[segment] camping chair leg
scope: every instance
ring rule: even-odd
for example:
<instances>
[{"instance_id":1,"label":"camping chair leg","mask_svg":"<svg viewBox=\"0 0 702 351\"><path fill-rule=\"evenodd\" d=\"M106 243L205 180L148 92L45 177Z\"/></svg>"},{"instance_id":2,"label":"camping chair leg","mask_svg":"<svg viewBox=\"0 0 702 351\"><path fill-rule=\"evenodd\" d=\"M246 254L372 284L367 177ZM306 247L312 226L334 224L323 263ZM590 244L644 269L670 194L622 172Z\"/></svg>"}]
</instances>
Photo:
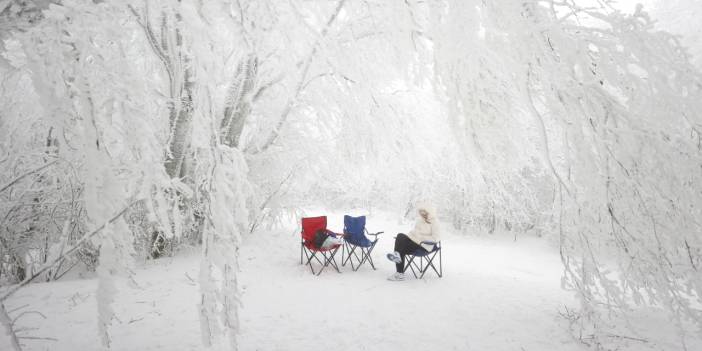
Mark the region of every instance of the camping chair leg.
<instances>
[{"instance_id":1,"label":"camping chair leg","mask_svg":"<svg viewBox=\"0 0 702 351\"><path fill-rule=\"evenodd\" d=\"M341 273L335 260L335 255L338 251L338 247L331 252L322 252L322 254L324 258L324 263L322 263L322 267L321 268L316 275L320 275L324 269L325 268L329 265L330 265L335 268L338 273ZM330 255L327 257L327 253Z\"/></svg>"},{"instance_id":2,"label":"camping chair leg","mask_svg":"<svg viewBox=\"0 0 702 351\"><path fill-rule=\"evenodd\" d=\"M374 265L374 261L373 263L372 257L371 255L375 245L373 245L368 252L367 259L367 260L371 266L373 270L376 270L376 267Z\"/></svg>"},{"instance_id":3,"label":"camping chair leg","mask_svg":"<svg viewBox=\"0 0 702 351\"><path fill-rule=\"evenodd\" d=\"M361 256L359 260L358 266L353 270L356 271L361 267L365 260L365 251L363 247L360 247ZM356 256L357 258L358 260L358 256Z\"/></svg>"},{"instance_id":4,"label":"camping chair leg","mask_svg":"<svg viewBox=\"0 0 702 351\"><path fill-rule=\"evenodd\" d=\"M349 254L349 258L351 263L352 268L354 271L358 269L358 266L354 266L354 259L352 258L355 257L356 258L356 262L358 262L358 256L356 252L356 250L359 248L356 246L354 246L352 250ZM353 255L354 256L352 257L351 255Z\"/></svg>"},{"instance_id":5,"label":"camping chair leg","mask_svg":"<svg viewBox=\"0 0 702 351\"><path fill-rule=\"evenodd\" d=\"M353 270L354 270L358 269L354 266L353 256L355 256L358 260L358 256L355 251L357 247L355 246L351 247L351 244L346 244L350 246L349 247L345 256L342 253L342 266L345 266L346 263L350 262Z\"/></svg>"},{"instance_id":6,"label":"camping chair leg","mask_svg":"<svg viewBox=\"0 0 702 351\"><path fill-rule=\"evenodd\" d=\"M359 246L348 243L344 243L345 251L342 251L342 266L344 266L350 262L353 271L357 271L365 262L369 262L373 269L376 270L374 263L372 260L371 253L375 245L368 247Z\"/></svg>"},{"instance_id":7,"label":"camping chair leg","mask_svg":"<svg viewBox=\"0 0 702 351\"><path fill-rule=\"evenodd\" d=\"M361 248L362 252L362 259L360 265L359 263L359 267L365 262L369 262L373 270L377 270L376 269L372 260L371 254L375 246L375 244L374 244L368 248Z\"/></svg>"},{"instance_id":8,"label":"camping chair leg","mask_svg":"<svg viewBox=\"0 0 702 351\"><path fill-rule=\"evenodd\" d=\"M342 245L342 266L345 266L346 262L347 262L345 253L346 249L346 247L348 244L344 241Z\"/></svg>"},{"instance_id":9,"label":"camping chair leg","mask_svg":"<svg viewBox=\"0 0 702 351\"><path fill-rule=\"evenodd\" d=\"M345 250L344 251L346 252L342 252L342 266L350 262L353 269L353 261L350 260L352 254L354 249L349 243L344 241Z\"/></svg>"},{"instance_id":10,"label":"camping chair leg","mask_svg":"<svg viewBox=\"0 0 702 351\"><path fill-rule=\"evenodd\" d=\"M339 249L339 247L338 247L330 253L330 258L329 263L334 267L337 272L337 273L341 273L339 269L338 265L336 261L336 255Z\"/></svg>"},{"instance_id":11,"label":"camping chair leg","mask_svg":"<svg viewBox=\"0 0 702 351\"><path fill-rule=\"evenodd\" d=\"M342 253L342 266L345 266L349 261L351 257L352 249L348 243L347 242L343 242L345 243L343 244L346 249L346 254L343 250Z\"/></svg>"},{"instance_id":12,"label":"camping chair leg","mask_svg":"<svg viewBox=\"0 0 702 351\"><path fill-rule=\"evenodd\" d=\"M307 258L306 264L309 265L310 268L312 272L312 274L316 274L313 268L311 260L314 259L318 261L319 263L319 259L320 258L316 257L316 252L308 252L308 250L304 250L306 258Z\"/></svg>"},{"instance_id":13,"label":"camping chair leg","mask_svg":"<svg viewBox=\"0 0 702 351\"><path fill-rule=\"evenodd\" d=\"M369 248L363 248L362 246L361 251L361 260L359 264L359 269L361 265L367 261L368 253L367 255L368 249Z\"/></svg>"},{"instance_id":14,"label":"camping chair leg","mask_svg":"<svg viewBox=\"0 0 702 351\"><path fill-rule=\"evenodd\" d=\"M368 262L371 266L373 270L376 270L376 268L373 263L371 255L374 248L375 246L375 242L373 245L366 249L366 255L364 260Z\"/></svg>"},{"instance_id":15,"label":"camping chair leg","mask_svg":"<svg viewBox=\"0 0 702 351\"><path fill-rule=\"evenodd\" d=\"M433 262L435 258L437 253L435 253L429 258L427 258L427 263L425 267L424 268L424 272L421 273L420 280L424 275L429 269L429 268L433 269L438 276L442 278L442 273L439 272L436 268ZM440 271L441 269L441 250L438 250L439 257L440 261Z\"/></svg>"},{"instance_id":16,"label":"camping chair leg","mask_svg":"<svg viewBox=\"0 0 702 351\"><path fill-rule=\"evenodd\" d=\"M360 247L360 250L359 247L360 246L354 246L353 256L355 257L357 264L357 265L355 268L353 265L353 258L351 261L353 270L356 271L359 269L363 262L363 247ZM361 257L359 259L359 257L355 250L358 249L362 252L361 253Z\"/></svg>"},{"instance_id":17,"label":"camping chair leg","mask_svg":"<svg viewBox=\"0 0 702 351\"><path fill-rule=\"evenodd\" d=\"M420 260L421 263L420 264L423 269L419 271L421 272L421 274L419 278L420 279L422 279L431 264L431 260L427 259L428 262L426 266L423 265L423 261Z\"/></svg>"},{"instance_id":18,"label":"camping chair leg","mask_svg":"<svg viewBox=\"0 0 702 351\"><path fill-rule=\"evenodd\" d=\"M440 248L437 252L433 252L433 254L426 257L422 256L419 256L419 263L415 260L417 256L411 255L406 255L406 263L404 267L404 272L406 273L408 268L410 269L416 279L422 279L429 269L432 269L440 278L443 277L442 256L442 252ZM439 256L439 268L437 268L434 263L436 258L437 253Z\"/></svg>"},{"instance_id":19,"label":"camping chair leg","mask_svg":"<svg viewBox=\"0 0 702 351\"><path fill-rule=\"evenodd\" d=\"M406 272L406 269L409 267L416 279L417 277L417 275L413 266L417 264L414 261L415 256L411 255L406 255L406 259L408 259L408 260L403 271Z\"/></svg>"},{"instance_id":20,"label":"camping chair leg","mask_svg":"<svg viewBox=\"0 0 702 351\"><path fill-rule=\"evenodd\" d=\"M319 270L316 275L319 276L326 267L327 264L325 263L329 260L327 258L327 254L326 252L322 252L323 262L321 267Z\"/></svg>"},{"instance_id":21,"label":"camping chair leg","mask_svg":"<svg viewBox=\"0 0 702 351\"><path fill-rule=\"evenodd\" d=\"M316 275L319 276L322 272L326 266L326 265L324 262L321 267L317 273ZM323 260L325 262L327 262L326 252L322 252Z\"/></svg>"},{"instance_id":22,"label":"camping chair leg","mask_svg":"<svg viewBox=\"0 0 702 351\"><path fill-rule=\"evenodd\" d=\"M324 256L324 261L320 259L317 255L318 252L309 250L306 248L304 248L304 253L307 259L306 263L305 264L309 265L311 272L316 275L319 275L323 269L327 260L326 255L325 251L320 253ZM312 260L314 260L322 266L319 271L315 272L312 264ZM337 270L338 271L338 267L335 267ZM334 251L338 250L338 248ZM334 261L334 265L336 264Z\"/></svg>"},{"instance_id":23,"label":"camping chair leg","mask_svg":"<svg viewBox=\"0 0 702 351\"><path fill-rule=\"evenodd\" d=\"M356 271L359 269L363 261L363 247L352 245L354 247L349 251L347 259L351 262L352 270ZM361 252L361 256L360 258L358 254L356 251L358 248ZM356 264L358 265L354 265L354 262L358 263ZM354 260L355 257L355 262Z\"/></svg>"},{"instance_id":24,"label":"camping chair leg","mask_svg":"<svg viewBox=\"0 0 702 351\"><path fill-rule=\"evenodd\" d=\"M354 266L352 258L352 256L354 249L349 244L349 246L347 249L345 254L342 259L344 267L346 265L344 264L350 263L353 271Z\"/></svg>"}]
</instances>

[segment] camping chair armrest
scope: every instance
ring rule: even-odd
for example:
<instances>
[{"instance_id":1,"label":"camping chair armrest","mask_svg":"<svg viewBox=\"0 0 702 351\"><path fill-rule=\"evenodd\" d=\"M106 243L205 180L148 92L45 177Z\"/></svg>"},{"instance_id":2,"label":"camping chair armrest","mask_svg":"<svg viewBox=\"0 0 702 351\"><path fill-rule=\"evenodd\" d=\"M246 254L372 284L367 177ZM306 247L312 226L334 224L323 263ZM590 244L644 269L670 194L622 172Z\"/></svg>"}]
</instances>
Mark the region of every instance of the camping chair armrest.
<instances>
[{"instance_id":1,"label":"camping chair armrest","mask_svg":"<svg viewBox=\"0 0 702 351\"><path fill-rule=\"evenodd\" d=\"M424 244L434 246L436 248L440 248L441 246L441 241L422 241L421 244Z\"/></svg>"},{"instance_id":2,"label":"camping chair armrest","mask_svg":"<svg viewBox=\"0 0 702 351\"><path fill-rule=\"evenodd\" d=\"M368 233L368 232L365 234L375 236L385 233L382 231L375 233Z\"/></svg>"},{"instance_id":3,"label":"camping chair armrest","mask_svg":"<svg viewBox=\"0 0 702 351\"><path fill-rule=\"evenodd\" d=\"M337 233L327 229L326 232L328 234L333 237L343 237L347 234L341 233Z\"/></svg>"}]
</instances>

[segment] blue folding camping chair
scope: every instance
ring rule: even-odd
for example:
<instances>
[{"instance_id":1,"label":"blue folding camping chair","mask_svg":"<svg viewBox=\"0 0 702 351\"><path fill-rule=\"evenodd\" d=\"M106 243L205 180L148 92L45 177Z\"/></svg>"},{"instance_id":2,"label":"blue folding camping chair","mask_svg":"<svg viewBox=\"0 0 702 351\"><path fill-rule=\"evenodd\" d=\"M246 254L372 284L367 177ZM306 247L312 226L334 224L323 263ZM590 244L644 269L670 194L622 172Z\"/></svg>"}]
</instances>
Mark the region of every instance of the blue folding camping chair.
<instances>
[{"instance_id":1,"label":"blue folding camping chair","mask_svg":"<svg viewBox=\"0 0 702 351\"><path fill-rule=\"evenodd\" d=\"M369 233L365 227L366 221L366 216L354 217L345 214L344 219L344 245L342 248L342 266L350 262L353 270L356 271L367 261L375 271L376 269L372 260L371 254L378 240L378 236L384 232ZM372 241L366 236L374 236Z\"/></svg>"},{"instance_id":2,"label":"blue folding camping chair","mask_svg":"<svg viewBox=\"0 0 702 351\"><path fill-rule=\"evenodd\" d=\"M437 242L429 241L422 241L422 244L431 245L433 250L428 251L419 249L405 256L406 261L404 269L405 273L409 267L415 277L415 278L422 279L425 274L430 268L441 278L443 273L442 268L441 240ZM439 257L438 266L438 271L434 264L437 253ZM419 262L415 261L418 256Z\"/></svg>"}]
</instances>

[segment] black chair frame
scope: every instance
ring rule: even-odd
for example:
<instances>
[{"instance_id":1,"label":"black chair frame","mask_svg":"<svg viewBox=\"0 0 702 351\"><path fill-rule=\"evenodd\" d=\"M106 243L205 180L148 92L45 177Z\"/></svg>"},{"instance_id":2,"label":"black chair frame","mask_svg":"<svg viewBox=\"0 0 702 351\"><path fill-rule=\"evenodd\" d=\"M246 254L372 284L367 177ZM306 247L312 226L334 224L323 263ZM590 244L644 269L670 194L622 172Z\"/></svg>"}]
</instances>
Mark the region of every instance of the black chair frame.
<instances>
[{"instance_id":1,"label":"black chair frame","mask_svg":"<svg viewBox=\"0 0 702 351\"><path fill-rule=\"evenodd\" d=\"M426 254L416 255L412 253L405 256L406 263L404 269L405 273L408 267L416 278L422 279L426 273L431 268L440 278L443 276L442 263L442 251L441 242L423 241L422 244L432 245L434 248ZM437 269L434 263L438 253L438 264L439 268ZM419 256L419 263L415 260Z\"/></svg>"},{"instance_id":2,"label":"black chair frame","mask_svg":"<svg viewBox=\"0 0 702 351\"><path fill-rule=\"evenodd\" d=\"M304 264L308 265L313 274L319 276L322 272L327 266L331 266L339 273L341 273L339 269L338 265L335 259L335 256L339 249L343 244L333 249L327 250L312 250L305 245L305 241L303 239L301 242L301 256L300 263L303 264L303 252L306 260ZM312 264L312 260L314 260L321 265L321 267L316 273ZM322 256L321 258L317 255L319 254Z\"/></svg>"},{"instance_id":3,"label":"black chair frame","mask_svg":"<svg viewBox=\"0 0 702 351\"><path fill-rule=\"evenodd\" d=\"M364 234L367 236L374 236L375 240L371 241L371 246L366 247L355 245L345 240L342 249L342 266L344 266L350 262L353 271L357 271L366 261L370 264L373 270L376 270L372 259L371 254L378 241L377 236L385 232L369 233L364 227ZM354 257L356 260L357 266L354 266ZM360 257L356 250L360 249Z\"/></svg>"}]
</instances>

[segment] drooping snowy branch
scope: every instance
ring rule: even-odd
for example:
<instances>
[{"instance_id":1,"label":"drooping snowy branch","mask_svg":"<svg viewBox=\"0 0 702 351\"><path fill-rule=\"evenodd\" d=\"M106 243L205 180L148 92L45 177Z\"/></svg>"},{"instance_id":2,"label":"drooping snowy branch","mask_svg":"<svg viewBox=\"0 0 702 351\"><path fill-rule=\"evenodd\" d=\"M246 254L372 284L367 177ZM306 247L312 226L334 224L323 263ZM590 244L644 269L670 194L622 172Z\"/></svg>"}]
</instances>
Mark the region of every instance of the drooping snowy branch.
<instances>
[{"instance_id":1,"label":"drooping snowy branch","mask_svg":"<svg viewBox=\"0 0 702 351\"><path fill-rule=\"evenodd\" d=\"M633 304L664 305L682 330L686 323L699 324L701 312L693 302L700 296L700 280L691 262L697 262L700 252L698 212L700 183L697 131L700 119L700 74L690 63L684 50L673 35L653 31L653 23L641 7L630 17L613 10L606 1L591 7L582 7L570 2L534 1L507 4L445 1L434 9L434 39L439 91L446 95L469 157L476 157L478 178L499 186L488 192L483 181L471 183L478 203L498 204L504 222L526 221L540 224L542 230L560 232L567 283L580 295L585 315L601 326L601 305L613 313L625 313ZM533 202L537 207L524 212L521 204L538 199L553 199ZM471 17L475 22L469 26L457 12ZM463 42L453 42L456 33L463 33ZM511 189L510 182L526 185ZM611 257L617 257L617 264L611 264ZM514 169L510 176L502 172ZM515 201L502 200L511 196Z\"/></svg>"},{"instance_id":2,"label":"drooping snowy branch","mask_svg":"<svg viewBox=\"0 0 702 351\"><path fill-rule=\"evenodd\" d=\"M255 150L250 149L246 151L254 154L264 152L275 142L279 135L280 131L303 90L309 71L311 65L319 48L320 42L325 39L331 26L333 25L342 9L346 0L339 0L332 14L326 22L319 35L317 41L313 44L311 49L305 60L296 85L291 96L282 111L278 121L268 136L260 147L257 146Z\"/></svg>"}]
</instances>

